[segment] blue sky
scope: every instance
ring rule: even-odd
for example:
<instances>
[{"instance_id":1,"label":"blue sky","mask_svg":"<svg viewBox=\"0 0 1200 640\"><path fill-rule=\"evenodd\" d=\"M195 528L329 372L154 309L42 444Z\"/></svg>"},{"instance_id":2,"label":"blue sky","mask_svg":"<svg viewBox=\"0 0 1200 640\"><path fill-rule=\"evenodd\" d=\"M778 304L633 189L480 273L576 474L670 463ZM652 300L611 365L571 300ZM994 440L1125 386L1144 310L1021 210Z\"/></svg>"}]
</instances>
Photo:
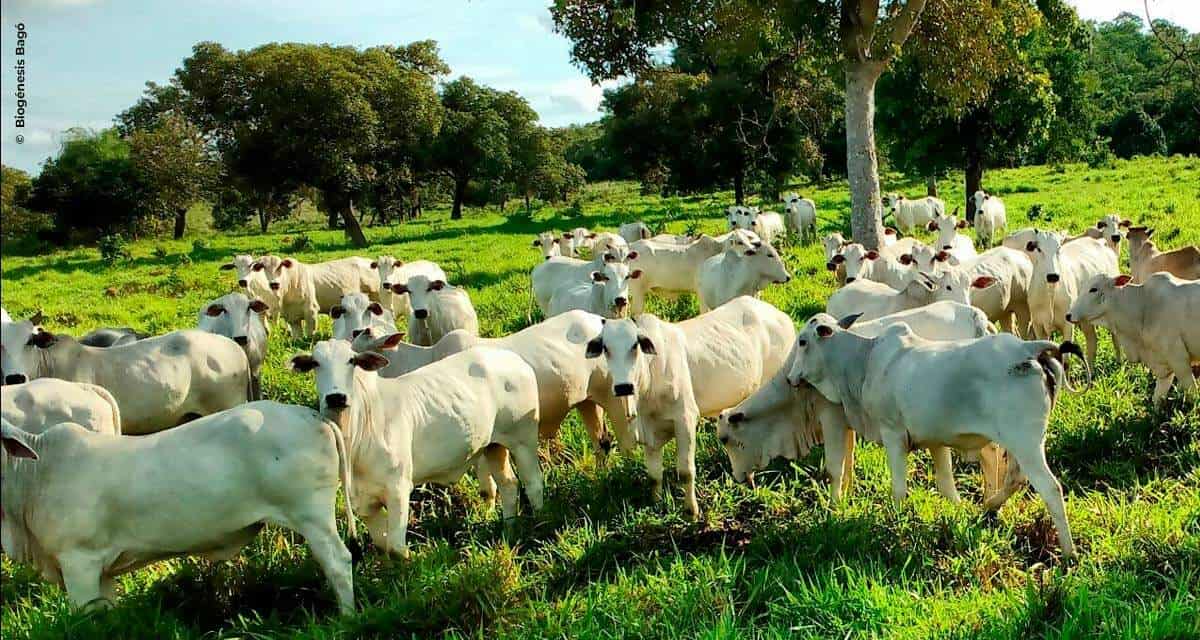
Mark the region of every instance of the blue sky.
<instances>
[{"instance_id":1,"label":"blue sky","mask_svg":"<svg viewBox=\"0 0 1200 640\"><path fill-rule=\"evenodd\" d=\"M552 33L547 0L377 0L354 2L322 0L194 0L190 2L130 0L0 0L0 53L3 93L0 147L3 163L36 172L38 164L57 150L60 132L72 126L106 127L115 114L135 102L147 80L164 82L198 41L212 40L232 49L245 49L270 41L317 42L363 46L403 43L430 38L437 40L454 76L468 75L497 88L516 90L526 97L548 126L596 120L603 87L595 87L570 62L567 40ZM28 34L26 56L28 105L25 129L14 128L16 23L23 23ZM1200 29L1200 3L1195 0L1150 0L1154 15L1172 19L1195 31ZM1125 10L1142 13L1142 0L1071 0L1085 18L1108 19ZM24 144L15 144L17 134L24 135Z\"/></svg>"}]
</instances>

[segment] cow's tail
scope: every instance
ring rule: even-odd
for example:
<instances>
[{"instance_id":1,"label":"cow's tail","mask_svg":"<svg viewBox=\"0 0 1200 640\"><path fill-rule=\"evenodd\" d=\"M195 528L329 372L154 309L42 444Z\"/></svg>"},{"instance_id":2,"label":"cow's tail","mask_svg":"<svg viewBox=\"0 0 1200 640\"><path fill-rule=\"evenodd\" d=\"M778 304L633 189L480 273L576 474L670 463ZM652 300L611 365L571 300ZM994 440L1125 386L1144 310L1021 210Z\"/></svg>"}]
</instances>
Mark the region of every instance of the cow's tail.
<instances>
[{"instance_id":1,"label":"cow's tail","mask_svg":"<svg viewBox=\"0 0 1200 640\"><path fill-rule=\"evenodd\" d=\"M1046 385L1053 407L1057 394L1057 389L1061 386L1072 392L1077 392L1081 390L1071 385L1064 366L1065 356L1069 354L1077 356L1083 363L1087 385L1082 390L1090 389L1092 383L1092 374L1082 351L1078 345L1070 341L1065 341L1057 345L1051 342L1042 341L1033 344L1040 346L1037 356L1037 362L1044 370L1046 377Z\"/></svg>"},{"instance_id":2,"label":"cow's tail","mask_svg":"<svg viewBox=\"0 0 1200 640\"><path fill-rule=\"evenodd\" d=\"M122 435L122 427L121 416L119 406L115 399L109 391L100 385L91 385L92 391L102 398L111 408L111 413L116 435Z\"/></svg>"},{"instance_id":3,"label":"cow's tail","mask_svg":"<svg viewBox=\"0 0 1200 640\"><path fill-rule=\"evenodd\" d=\"M334 422L326 418L321 418L331 430L334 438L339 460L339 473L344 494L347 520L347 531L352 545L352 555L358 556L361 552L354 552L358 547L357 536L357 527L356 520L352 505L352 475L349 454L341 428Z\"/></svg>"}]
</instances>

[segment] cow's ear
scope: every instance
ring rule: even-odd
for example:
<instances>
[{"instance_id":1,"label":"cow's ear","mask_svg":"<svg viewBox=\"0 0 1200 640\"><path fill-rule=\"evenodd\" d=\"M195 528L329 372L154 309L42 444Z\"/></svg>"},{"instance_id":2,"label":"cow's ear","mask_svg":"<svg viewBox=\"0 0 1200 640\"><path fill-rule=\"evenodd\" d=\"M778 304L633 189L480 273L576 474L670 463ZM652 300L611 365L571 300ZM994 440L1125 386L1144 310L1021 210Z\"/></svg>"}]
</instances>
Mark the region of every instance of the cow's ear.
<instances>
[{"instance_id":1,"label":"cow's ear","mask_svg":"<svg viewBox=\"0 0 1200 640\"><path fill-rule=\"evenodd\" d=\"M1130 283L1132 279L1132 276L1127 274L1122 274L1117 276L1114 280L1114 285L1118 287L1123 287Z\"/></svg>"},{"instance_id":2,"label":"cow's ear","mask_svg":"<svg viewBox=\"0 0 1200 640\"><path fill-rule=\"evenodd\" d=\"M590 273L590 277L593 282L603 282L609 279L603 274L597 271L593 271Z\"/></svg>"},{"instance_id":3,"label":"cow's ear","mask_svg":"<svg viewBox=\"0 0 1200 640\"><path fill-rule=\"evenodd\" d=\"M236 266L232 263L224 263L226 264L222 264L219 268L221 270L231 270L236 268Z\"/></svg>"},{"instance_id":4,"label":"cow's ear","mask_svg":"<svg viewBox=\"0 0 1200 640\"><path fill-rule=\"evenodd\" d=\"M371 372L377 371L385 367L389 364L389 360L383 355L373 352L368 351L357 355L352 359L352 363L356 366L366 371Z\"/></svg>"},{"instance_id":5,"label":"cow's ear","mask_svg":"<svg viewBox=\"0 0 1200 640\"><path fill-rule=\"evenodd\" d=\"M1122 227L1129 228L1132 224L1131 220L1127 219L1123 219L1125 220L1120 221L1118 226Z\"/></svg>"},{"instance_id":6,"label":"cow's ear","mask_svg":"<svg viewBox=\"0 0 1200 640\"><path fill-rule=\"evenodd\" d=\"M42 324L44 320L43 311L39 310L32 315L29 320L31 324L36 325Z\"/></svg>"},{"instance_id":7,"label":"cow's ear","mask_svg":"<svg viewBox=\"0 0 1200 640\"><path fill-rule=\"evenodd\" d=\"M1026 252L1032 252L1036 250L1038 246L1035 241L1029 241L1026 245Z\"/></svg>"},{"instance_id":8,"label":"cow's ear","mask_svg":"<svg viewBox=\"0 0 1200 640\"><path fill-rule=\"evenodd\" d=\"M368 305L368 310L374 315L378 316L382 316L384 311L380 303L375 302Z\"/></svg>"},{"instance_id":9,"label":"cow's ear","mask_svg":"<svg viewBox=\"0 0 1200 640\"><path fill-rule=\"evenodd\" d=\"M629 275L629 279L637 279L641 277L644 272L640 269L636 269L631 271Z\"/></svg>"},{"instance_id":10,"label":"cow's ear","mask_svg":"<svg viewBox=\"0 0 1200 640\"><path fill-rule=\"evenodd\" d=\"M446 285L446 281L438 279L440 280L435 280L429 284L429 291L441 291Z\"/></svg>"},{"instance_id":11,"label":"cow's ear","mask_svg":"<svg viewBox=\"0 0 1200 640\"><path fill-rule=\"evenodd\" d=\"M627 255L627 260L633 260L637 259L638 255L639 255L637 251L629 251Z\"/></svg>"},{"instance_id":12,"label":"cow's ear","mask_svg":"<svg viewBox=\"0 0 1200 640\"><path fill-rule=\"evenodd\" d=\"M205 314L210 317L217 317L225 312L225 307L219 304L210 304L205 310Z\"/></svg>"},{"instance_id":13,"label":"cow's ear","mask_svg":"<svg viewBox=\"0 0 1200 640\"><path fill-rule=\"evenodd\" d=\"M944 262L948 260L950 254L944 250L940 250L935 256L935 259L938 261Z\"/></svg>"},{"instance_id":14,"label":"cow's ear","mask_svg":"<svg viewBox=\"0 0 1200 640\"><path fill-rule=\"evenodd\" d=\"M251 310L259 314L263 314L269 311L269 305L263 301L258 299L256 299L250 302L249 307Z\"/></svg>"},{"instance_id":15,"label":"cow's ear","mask_svg":"<svg viewBox=\"0 0 1200 640\"><path fill-rule=\"evenodd\" d=\"M388 335L384 338L381 344L382 348L395 348L401 343L405 335L403 332L399 332Z\"/></svg>"},{"instance_id":16,"label":"cow's ear","mask_svg":"<svg viewBox=\"0 0 1200 640\"><path fill-rule=\"evenodd\" d=\"M21 439L12 434L7 429L0 438L3 448L10 456L29 459L36 460L38 457L35 451Z\"/></svg>"},{"instance_id":17,"label":"cow's ear","mask_svg":"<svg viewBox=\"0 0 1200 640\"><path fill-rule=\"evenodd\" d=\"M256 262L251 265L252 270L256 272L260 272L264 269L264 265L260 262Z\"/></svg>"},{"instance_id":18,"label":"cow's ear","mask_svg":"<svg viewBox=\"0 0 1200 640\"><path fill-rule=\"evenodd\" d=\"M565 231L562 235L562 238L565 239L569 239L573 236L570 233L566 232Z\"/></svg>"},{"instance_id":19,"label":"cow's ear","mask_svg":"<svg viewBox=\"0 0 1200 640\"><path fill-rule=\"evenodd\" d=\"M603 340L600 336L589 341L586 346L585 355L586 358L595 358L600 356L604 350Z\"/></svg>"},{"instance_id":20,"label":"cow's ear","mask_svg":"<svg viewBox=\"0 0 1200 640\"><path fill-rule=\"evenodd\" d=\"M844 255L838 254L831 258L831 262L836 265L839 265L844 263L846 259Z\"/></svg>"},{"instance_id":21,"label":"cow's ear","mask_svg":"<svg viewBox=\"0 0 1200 640\"><path fill-rule=\"evenodd\" d=\"M982 289L992 286L997 282L997 278L990 276L979 276L973 280L971 286L975 288Z\"/></svg>"},{"instance_id":22,"label":"cow's ear","mask_svg":"<svg viewBox=\"0 0 1200 640\"><path fill-rule=\"evenodd\" d=\"M986 200L990 198L990 193L989 195L986 191L984 194L984 200Z\"/></svg>"},{"instance_id":23,"label":"cow's ear","mask_svg":"<svg viewBox=\"0 0 1200 640\"><path fill-rule=\"evenodd\" d=\"M852 314L844 317L837 322L839 326L844 329L848 329L864 314L860 313Z\"/></svg>"},{"instance_id":24,"label":"cow's ear","mask_svg":"<svg viewBox=\"0 0 1200 640\"><path fill-rule=\"evenodd\" d=\"M821 324L816 327L816 331L817 335L821 338L827 338L833 335L834 332L831 326Z\"/></svg>"},{"instance_id":25,"label":"cow's ear","mask_svg":"<svg viewBox=\"0 0 1200 640\"><path fill-rule=\"evenodd\" d=\"M593 232L594 233L589 233L587 236L588 239L595 239L597 236L597 234Z\"/></svg>"},{"instance_id":26,"label":"cow's ear","mask_svg":"<svg viewBox=\"0 0 1200 640\"><path fill-rule=\"evenodd\" d=\"M938 230L938 225L936 221L931 221L927 223L926 228L930 232Z\"/></svg>"},{"instance_id":27,"label":"cow's ear","mask_svg":"<svg viewBox=\"0 0 1200 640\"><path fill-rule=\"evenodd\" d=\"M532 246L535 247L540 247L542 243L540 239L536 239L532 241Z\"/></svg>"},{"instance_id":28,"label":"cow's ear","mask_svg":"<svg viewBox=\"0 0 1200 640\"><path fill-rule=\"evenodd\" d=\"M866 258L870 260L877 260L880 254L876 250L867 251Z\"/></svg>"},{"instance_id":29,"label":"cow's ear","mask_svg":"<svg viewBox=\"0 0 1200 640\"><path fill-rule=\"evenodd\" d=\"M378 269L379 265L378 261L372 261L370 264L370 268L373 269Z\"/></svg>"},{"instance_id":30,"label":"cow's ear","mask_svg":"<svg viewBox=\"0 0 1200 640\"><path fill-rule=\"evenodd\" d=\"M286 258L280 262L282 268L291 268L295 262L290 258Z\"/></svg>"},{"instance_id":31,"label":"cow's ear","mask_svg":"<svg viewBox=\"0 0 1200 640\"><path fill-rule=\"evenodd\" d=\"M345 314L345 308L341 305L336 305L330 308L330 314L331 318L336 319L340 318L341 316Z\"/></svg>"},{"instance_id":32,"label":"cow's ear","mask_svg":"<svg viewBox=\"0 0 1200 640\"><path fill-rule=\"evenodd\" d=\"M310 355L306 354L302 354L293 357L290 362L291 369L296 372L301 373L307 373L317 368L318 362Z\"/></svg>"},{"instance_id":33,"label":"cow's ear","mask_svg":"<svg viewBox=\"0 0 1200 640\"><path fill-rule=\"evenodd\" d=\"M913 255L909 254L903 254L899 259L899 263L906 265L910 265L914 263Z\"/></svg>"},{"instance_id":34,"label":"cow's ear","mask_svg":"<svg viewBox=\"0 0 1200 640\"><path fill-rule=\"evenodd\" d=\"M898 232L895 228L889 227L885 227L884 233L887 235L898 236Z\"/></svg>"},{"instance_id":35,"label":"cow's ear","mask_svg":"<svg viewBox=\"0 0 1200 640\"><path fill-rule=\"evenodd\" d=\"M966 227L968 226L968 222L964 219L960 220L959 220L955 227L961 229Z\"/></svg>"},{"instance_id":36,"label":"cow's ear","mask_svg":"<svg viewBox=\"0 0 1200 640\"><path fill-rule=\"evenodd\" d=\"M31 336L28 342L29 345L44 349L47 349L57 343L57 338L53 333L46 331L39 331Z\"/></svg>"},{"instance_id":37,"label":"cow's ear","mask_svg":"<svg viewBox=\"0 0 1200 640\"><path fill-rule=\"evenodd\" d=\"M657 355L657 350L652 340L648 337L644 335L638 335L638 344L642 352L648 355Z\"/></svg>"}]
</instances>

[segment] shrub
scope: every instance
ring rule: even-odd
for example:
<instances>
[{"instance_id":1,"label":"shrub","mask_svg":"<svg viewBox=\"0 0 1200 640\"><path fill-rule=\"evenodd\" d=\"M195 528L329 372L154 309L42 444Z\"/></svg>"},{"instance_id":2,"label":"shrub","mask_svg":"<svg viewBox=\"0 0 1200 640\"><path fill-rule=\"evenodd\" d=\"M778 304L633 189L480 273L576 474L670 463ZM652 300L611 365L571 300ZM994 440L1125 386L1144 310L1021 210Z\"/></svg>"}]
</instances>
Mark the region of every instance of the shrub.
<instances>
[{"instance_id":1,"label":"shrub","mask_svg":"<svg viewBox=\"0 0 1200 640\"><path fill-rule=\"evenodd\" d=\"M131 259L131 254L128 249L126 240L121 234L109 234L101 237L98 242L98 247L102 260L109 264L114 264L118 261Z\"/></svg>"}]
</instances>

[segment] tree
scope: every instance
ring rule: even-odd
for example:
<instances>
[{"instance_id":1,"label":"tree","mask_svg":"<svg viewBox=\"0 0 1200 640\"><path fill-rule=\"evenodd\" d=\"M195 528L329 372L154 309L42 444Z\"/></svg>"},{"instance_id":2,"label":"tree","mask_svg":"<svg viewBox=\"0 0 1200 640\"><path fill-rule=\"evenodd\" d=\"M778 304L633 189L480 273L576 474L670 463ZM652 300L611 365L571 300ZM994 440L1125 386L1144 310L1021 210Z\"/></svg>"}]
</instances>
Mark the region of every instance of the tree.
<instances>
[{"instance_id":1,"label":"tree","mask_svg":"<svg viewBox=\"0 0 1200 640\"><path fill-rule=\"evenodd\" d=\"M546 201L563 201L582 186L586 178L583 169L565 159L563 149L566 140L541 127L537 127L512 138L516 143L510 156L511 160L506 182L512 186L512 191L523 198L527 214L532 212L532 198L536 197Z\"/></svg>"},{"instance_id":2,"label":"tree","mask_svg":"<svg viewBox=\"0 0 1200 640\"><path fill-rule=\"evenodd\" d=\"M145 218L146 210L141 207L143 186L131 160L130 144L119 135L115 128L97 132L84 129L71 129L64 134L62 146L57 156L46 161L40 174L34 179L30 207L52 213L59 232L80 231L97 235L125 231L137 235L154 227L154 220Z\"/></svg>"},{"instance_id":3,"label":"tree","mask_svg":"<svg viewBox=\"0 0 1200 640\"><path fill-rule=\"evenodd\" d=\"M47 216L39 212L31 211L28 206L32 191L32 180L26 172L17 168L4 165L0 168L2 172L0 179L0 233L6 238L23 237L42 230L47 226Z\"/></svg>"},{"instance_id":4,"label":"tree","mask_svg":"<svg viewBox=\"0 0 1200 640\"><path fill-rule=\"evenodd\" d=\"M208 195L215 182L217 167L206 146L200 131L179 113L172 111L160 116L154 124L144 128L135 129L130 137L131 161L144 187L140 205L159 217L174 218L174 239L180 239L184 236L188 208Z\"/></svg>"}]
</instances>

